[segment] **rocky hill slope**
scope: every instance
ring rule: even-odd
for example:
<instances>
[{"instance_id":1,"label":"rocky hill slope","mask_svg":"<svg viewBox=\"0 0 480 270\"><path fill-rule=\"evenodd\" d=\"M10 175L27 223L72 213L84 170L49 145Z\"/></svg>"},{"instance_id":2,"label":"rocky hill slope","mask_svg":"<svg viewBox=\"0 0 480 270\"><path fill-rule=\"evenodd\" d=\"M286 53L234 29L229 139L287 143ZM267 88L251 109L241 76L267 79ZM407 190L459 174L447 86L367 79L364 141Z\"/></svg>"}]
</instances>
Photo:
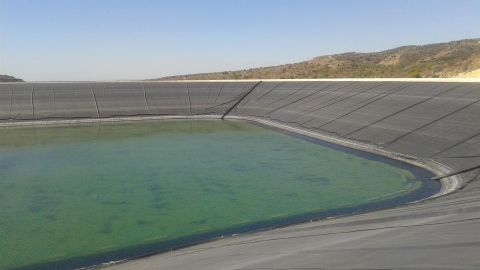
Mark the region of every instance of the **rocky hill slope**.
<instances>
[{"instance_id":1,"label":"rocky hill slope","mask_svg":"<svg viewBox=\"0 0 480 270\"><path fill-rule=\"evenodd\" d=\"M23 82L23 80L16 78L12 76L6 75L1 75L0 73L0 82Z\"/></svg>"},{"instance_id":2,"label":"rocky hill slope","mask_svg":"<svg viewBox=\"0 0 480 270\"><path fill-rule=\"evenodd\" d=\"M366 53L351 52L317 57L307 61L291 64L234 71L182 75L158 78L164 80L199 79L279 79L312 78L401 78L412 77L417 78L456 77L460 76L467 77L474 77L479 74L480 64L480 38L464 40L418 46L405 46L380 52Z\"/></svg>"}]
</instances>

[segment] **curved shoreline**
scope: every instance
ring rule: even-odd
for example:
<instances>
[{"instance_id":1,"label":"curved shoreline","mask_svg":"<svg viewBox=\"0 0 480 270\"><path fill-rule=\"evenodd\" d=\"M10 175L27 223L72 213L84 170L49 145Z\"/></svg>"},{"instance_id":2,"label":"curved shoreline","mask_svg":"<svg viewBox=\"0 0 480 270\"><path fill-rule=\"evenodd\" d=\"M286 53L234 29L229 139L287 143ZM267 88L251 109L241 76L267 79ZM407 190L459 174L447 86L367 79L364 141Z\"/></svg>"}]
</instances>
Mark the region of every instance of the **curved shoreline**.
<instances>
[{"instance_id":1,"label":"curved shoreline","mask_svg":"<svg viewBox=\"0 0 480 270\"><path fill-rule=\"evenodd\" d=\"M256 117L244 116L238 116L228 115L225 119L250 121L292 132L331 143L366 152L401 161L427 170L438 176L454 172L454 170L446 165L431 159L425 160L421 160L415 157L386 150L381 147L348 139L325 134L287 125L282 123L271 121ZM65 119L43 120L6 122L0 122L0 127L42 126L56 126L76 124L95 123L111 123L135 121L162 120L220 120L221 115L213 115L173 116L142 116L120 117L93 118L75 119ZM462 187L464 183L462 177L458 175L454 175L440 180L442 188L439 192L432 196L423 200L440 197L454 192Z\"/></svg>"},{"instance_id":2,"label":"curved shoreline","mask_svg":"<svg viewBox=\"0 0 480 270\"><path fill-rule=\"evenodd\" d=\"M400 161L426 170L436 175L441 175L453 172L452 169L438 162L431 160L421 161L413 157L387 151L379 147L346 139L294 127L280 123L254 117L232 116L228 116L225 120L242 121L249 121L313 138L318 140L377 155L387 158ZM141 121L170 120L220 120L218 115L202 115L200 116L136 116L132 117L75 119L49 120L36 121L6 122L0 123L0 127L55 126L83 124L102 123L120 123ZM461 187L462 179L457 176L452 176L441 181L441 190L429 197L410 202L404 202L403 205L409 205L422 201L446 195L455 191ZM159 251L152 254L148 254L138 257L128 258L85 267L75 269L96 269L129 261L133 261L150 256L164 253L167 251ZM352 212L348 214L342 214L331 216L323 216L311 220L321 220L352 216L359 214L369 213L392 208L398 207L402 205L391 205L390 207L367 210L364 212ZM175 250L187 247L194 246L208 242L214 241L219 238L217 237L175 248ZM267 229L273 229L296 225L304 222L294 222L286 224L282 224L277 227L264 228ZM260 229L240 233L245 234L258 232Z\"/></svg>"},{"instance_id":3,"label":"curved shoreline","mask_svg":"<svg viewBox=\"0 0 480 270\"><path fill-rule=\"evenodd\" d=\"M438 176L454 172L453 169L441 163L434 160L420 160L415 157L389 151L383 149L377 146L343 138L328 135L310 131L305 129L293 127L279 123L254 117L233 116L229 116L225 119L230 119L247 120L286 130L335 144L345 146L349 148L355 149L379 155L404 162L427 170ZM462 187L463 181L461 177L457 175L449 177L440 180L442 187L440 192L426 199L434 198L446 195L455 191Z\"/></svg>"}]
</instances>

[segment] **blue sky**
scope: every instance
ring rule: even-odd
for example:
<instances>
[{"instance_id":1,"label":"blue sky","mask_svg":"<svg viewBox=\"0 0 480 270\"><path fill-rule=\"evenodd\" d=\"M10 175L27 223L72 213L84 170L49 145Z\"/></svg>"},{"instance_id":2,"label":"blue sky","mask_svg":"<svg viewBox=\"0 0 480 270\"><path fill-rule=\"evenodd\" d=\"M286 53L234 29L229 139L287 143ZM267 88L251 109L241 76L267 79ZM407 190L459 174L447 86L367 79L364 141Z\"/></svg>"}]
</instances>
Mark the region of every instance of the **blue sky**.
<instances>
[{"instance_id":1,"label":"blue sky","mask_svg":"<svg viewBox=\"0 0 480 270\"><path fill-rule=\"evenodd\" d=\"M9 74L28 80L111 80L152 78L177 74L230 70L302 61L321 55L351 51L364 52L377 51L410 44L423 44L480 37L480 0L384 0L380 1L314 0L176 0L164 1L130 0L65 0L59 1L37 0L0 0L0 74Z\"/></svg>"}]
</instances>

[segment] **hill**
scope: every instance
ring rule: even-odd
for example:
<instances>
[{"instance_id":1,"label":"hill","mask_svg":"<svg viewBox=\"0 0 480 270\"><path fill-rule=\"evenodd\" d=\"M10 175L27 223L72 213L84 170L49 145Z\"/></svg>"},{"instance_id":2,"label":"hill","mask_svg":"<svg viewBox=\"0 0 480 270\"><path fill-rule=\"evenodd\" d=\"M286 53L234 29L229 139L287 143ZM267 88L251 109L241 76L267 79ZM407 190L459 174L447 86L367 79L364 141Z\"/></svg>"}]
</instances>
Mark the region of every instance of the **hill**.
<instances>
[{"instance_id":1,"label":"hill","mask_svg":"<svg viewBox=\"0 0 480 270\"><path fill-rule=\"evenodd\" d=\"M380 52L364 53L351 52L339 54L316 57L310 60L297 63L266 67L248 69L244 70L193 74L165 77L154 80L171 80L194 79L204 80L213 79L286 79L309 78L398 78L414 77L419 78L456 77L460 76L469 77L479 76L480 62L480 39L468 39L443 43L439 43L420 46L405 46Z\"/></svg>"},{"instance_id":2,"label":"hill","mask_svg":"<svg viewBox=\"0 0 480 270\"><path fill-rule=\"evenodd\" d=\"M21 79L16 78L12 76L6 75L1 75L0 73L0 82L23 82L23 80Z\"/></svg>"}]
</instances>

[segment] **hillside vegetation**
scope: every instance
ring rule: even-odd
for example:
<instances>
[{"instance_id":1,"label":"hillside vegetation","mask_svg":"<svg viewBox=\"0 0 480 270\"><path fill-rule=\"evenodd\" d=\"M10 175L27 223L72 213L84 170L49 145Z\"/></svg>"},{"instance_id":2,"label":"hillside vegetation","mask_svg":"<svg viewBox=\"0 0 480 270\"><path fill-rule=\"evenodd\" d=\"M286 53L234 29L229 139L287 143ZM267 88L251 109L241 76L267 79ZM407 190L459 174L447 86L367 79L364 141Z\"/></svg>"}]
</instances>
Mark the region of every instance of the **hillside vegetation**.
<instances>
[{"instance_id":1,"label":"hillside vegetation","mask_svg":"<svg viewBox=\"0 0 480 270\"><path fill-rule=\"evenodd\" d=\"M0 73L0 82L23 82L23 80L16 78L12 76L6 75L1 75Z\"/></svg>"},{"instance_id":2,"label":"hillside vegetation","mask_svg":"<svg viewBox=\"0 0 480 270\"><path fill-rule=\"evenodd\" d=\"M420 78L456 77L460 76L471 77L477 75L480 68L480 38L464 40L418 46L405 46L380 52L366 53L359 53L353 52L317 57L307 61L290 64L234 71L194 74L165 77L158 79L165 80L198 79L282 79L315 78L401 78L413 77Z\"/></svg>"}]
</instances>

